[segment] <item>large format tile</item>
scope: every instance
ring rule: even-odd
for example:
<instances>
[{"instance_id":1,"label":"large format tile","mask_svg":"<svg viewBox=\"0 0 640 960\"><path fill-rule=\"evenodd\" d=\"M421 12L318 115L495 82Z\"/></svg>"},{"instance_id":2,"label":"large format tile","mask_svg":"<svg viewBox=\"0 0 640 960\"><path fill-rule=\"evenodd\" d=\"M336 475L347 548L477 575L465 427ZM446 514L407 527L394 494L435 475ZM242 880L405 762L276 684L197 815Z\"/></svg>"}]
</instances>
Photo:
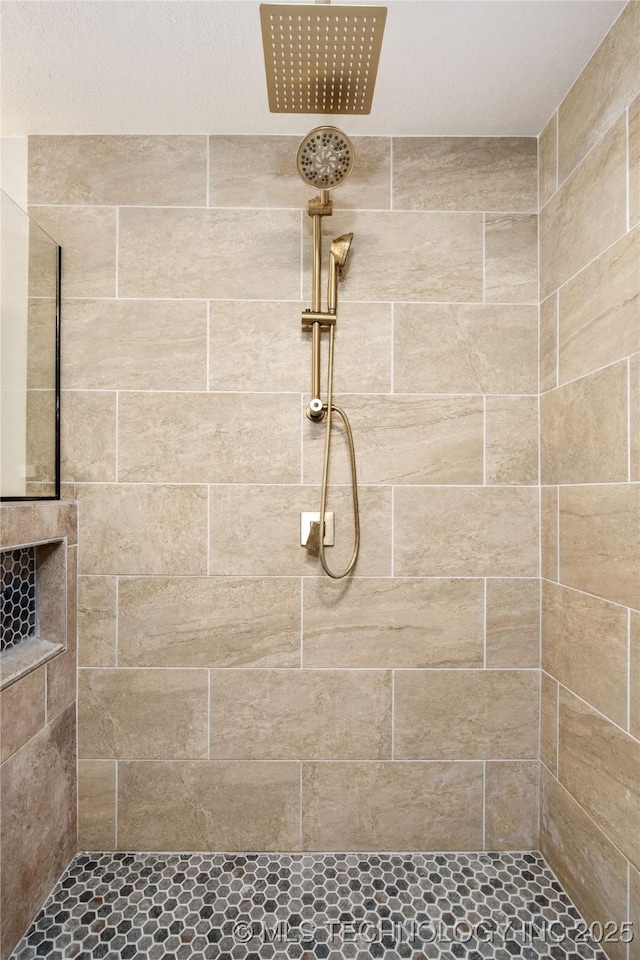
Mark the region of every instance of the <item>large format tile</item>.
<instances>
[{"instance_id":1,"label":"large format tile","mask_svg":"<svg viewBox=\"0 0 640 960\"><path fill-rule=\"evenodd\" d=\"M118 653L120 666L195 667L265 667L298 666L300 661L300 583L293 578L264 578L139 577L119 579Z\"/></svg>"},{"instance_id":2,"label":"large format tile","mask_svg":"<svg viewBox=\"0 0 640 960\"><path fill-rule=\"evenodd\" d=\"M541 761L552 774L557 775L558 710L559 686L555 679L551 678L543 669L541 676L540 756Z\"/></svg>"},{"instance_id":3,"label":"large format tile","mask_svg":"<svg viewBox=\"0 0 640 960\"><path fill-rule=\"evenodd\" d=\"M560 688L558 775L561 783L615 844L637 867L640 863L640 743L625 733L564 688Z\"/></svg>"},{"instance_id":4,"label":"large format tile","mask_svg":"<svg viewBox=\"0 0 640 960\"><path fill-rule=\"evenodd\" d=\"M541 463L542 482L546 484L597 483L625 481L628 476L628 455L627 362L621 362L548 392L542 396L540 409Z\"/></svg>"},{"instance_id":5,"label":"large format tile","mask_svg":"<svg viewBox=\"0 0 640 960\"><path fill-rule=\"evenodd\" d=\"M320 475L315 486L220 485L211 490L210 533L210 573L215 575L258 576L321 576L319 559L310 555L300 544L300 512L305 511L320 512ZM356 568L357 576L389 576L391 572L391 492L388 488L360 487L359 498L362 538L360 555ZM345 568L351 557L354 544L352 495L350 487L329 487L327 509L335 514L335 546L326 548L326 560L330 567L338 571Z\"/></svg>"},{"instance_id":6,"label":"large format tile","mask_svg":"<svg viewBox=\"0 0 640 960\"><path fill-rule=\"evenodd\" d=\"M2 815L0 837L4 867L0 882L1 924L0 929L0 947L3 957L7 957L32 920L77 849L76 828L76 794L75 707L71 706L58 716L2 765L1 802Z\"/></svg>"},{"instance_id":7,"label":"large format tile","mask_svg":"<svg viewBox=\"0 0 640 960\"><path fill-rule=\"evenodd\" d=\"M621 239L567 283L559 292L559 383L571 380L640 350L640 280L638 266L640 259L640 229L636 229Z\"/></svg>"},{"instance_id":8,"label":"large format tile","mask_svg":"<svg viewBox=\"0 0 640 960\"><path fill-rule=\"evenodd\" d=\"M540 304L540 389L541 393L556 387L558 383L558 294L554 293Z\"/></svg>"},{"instance_id":9,"label":"large format tile","mask_svg":"<svg viewBox=\"0 0 640 960\"><path fill-rule=\"evenodd\" d=\"M24 677L4 690L0 695L0 762L3 763L41 730L45 724L46 712L46 668L42 667Z\"/></svg>"},{"instance_id":10,"label":"large format tile","mask_svg":"<svg viewBox=\"0 0 640 960\"><path fill-rule=\"evenodd\" d=\"M631 2L608 33L560 105L558 152L560 181L564 180L609 127L640 87L640 7L637 2Z\"/></svg>"},{"instance_id":11,"label":"large format tile","mask_svg":"<svg viewBox=\"0 0 640 960\"><path fill-rule=\"evenodd\" d=\"M64 626L60 630L60 634L66 637L66 647L63 653L51 660L47 665L47 716L48 722L76 701L77 670L77 546L69 547L66 552L66 573L62 564L59 565L61 575L58 580L55 570L46 572L44 577L41 566L40 579L41 595L39 603L39 619L42 629L47 613L47 607L51 602L51 598L57 594L62 598L61 607L59 615ZM66 578L66 591L63 592L63 577Z\"/></svg>"},{"instance_id":12,"label":"large format tile","mask_svg":"<svg viewBox=\"0 0 640 960\"><path fill-rule=\"evenodd\" d=\"M485 460L486 482L490 484L538 484L538 397L520 397L502 396L500 397L487 397L485 404L486 415L485 428Z\"/></svg>"},{"instance_id":13,"label":"large format tile","mask_svg":"<svg viewBox=\"0 0 640 960\"><path fill-rule=\"evenodd\" d=\"M116 480L116 393L109 391L68 391L64 390L61 399L64 427L61 432L61 475L64 482L112 482Z\"/></svg>"},{"instance_id":14,"label":"large format tile","mask_svg":"<svg viewBox=\"0 0 640 960\"><path fill-rule=\"evenodd\" d=\"M79 672L78 690L79 754L82 759L206 759L208 752L208 676L206 670L170 670L91 669L85 668Z\"/></svg>"},{"instance_id":15,"label":"large format tile","mask_svg":"<svg viewBox=\"0 0 640 960\"><path fill-rule=\"evenodd\" d=\"M394 573L401 576L538 576L538 491L533 487L423 487L400 487L395 489L394 540Z\"/></svg>"},{"instance_id":16,"label":"large format tile","mask_svg":"<svg viewBox=\"0 0 640 960\"><path fill-rule=\"evenodd\" d=\"M588 924L594 921L620 923L626 918L627 898L627 861L571 796L543 766L541 770L541 848L543 854ZM626 960L626 945L609 944L611 960Z\"/></svg>"},{"instance_id":17,"label":"large format tile","mask_svg":"<svg viewBox=\"0 0 640 960\"><path fill-rule=\"evenodd\" d=\"M30 136L29 141L29 203L53 204L170 205L203 205L206 201L206 138L201 136Z\"/></svg>"},{"instance_id":18,"label":"large format tile","mask_svg":"<svg viewBox=\"0 0 640 960\"><path fill-rule=\"evenodd\" d=\"M482 301L482 215L473 213L452 213L370 212L336 211L331 218L332 236L354 232L348 267L338 295L343 299L354 301ZM304 263L310 264L311 232L305 223L304 240Z\"/></svg>"},{"instance_id":19,"label":"large format tile","mask_svg":"<svg viewBox=\"0 0 640 960\"><path fill-rule=\"evenodd\" d=\"M301 180L296 169L296 156L300 138L281 136L260 136L258 140L253 136L213 136L209 138L210 161L210 187L209 202L211 206L232 207L292 207L305 209L314 189ZM390 168L390 138L368 136L351 138L355 151L354 174L339 188L337 203L341 209L389 209L391 185Z\"/></svg>"},{"instance_id":20,"label":"large format tile","mask_svg":"<svg viewBox=\"0 0 640 960\"><path fill-rule=\"evenodd\" d=\"M78 764L78 844L81 850L114 850L116 845L116 762L112 760L80 760Z\"/></svg>"},{"instance_id":21,"label":"large format tile","mask_svg":"<svg viewBox=\"0 0 640 960\"><path fill-rule=\"evenodd\" d=\"M454 210L535 211L537 198L537 144L535 138L425 137L402 137L393 139L393 207L399 210Z\"/></svg>"},{"instance_id":22,"label":"large format tile","mask_svg":"<svg viewBox=\"0 0 640 960\"><path fill-rule=\"evenodd\" d=\"M300 292L300 212L283 210L140 208L121 208L119 216L119 295L135 297L165 297L285 299L299 299Z\"/></svg>"},{"instance_id":23,"label":"large format tile","mask_svg":"<svg viewBox=\"0 0 640 960\"><path fill-rule=\"evenodd\" d=\"M118 781L118 848L122 850L219 850L230 851L265 850L286 851L300 848L300 768L298 763L232 762L120 762Z\"/></svg>"},{"instance_id":24,"label":"large format tile","mask_svg":"<svg viewBox=\"0 0 640 960\"><path fill-rule=\"evenodd\" d=\"M629 223L630 228L637 224L640 220L640 96L629 107Z\"/></svg>"},{"instance_id":25,"label":"large format tile","mask_svg":"<svg viewBox=\"0 0 640 960\"><path fill-rule=\"evenodd\" d=\"M487 214L485 218L485 272L484 297L487 302L520 303L532 303L538 300L538 218L534 215L501 215Z\"/></svg>"},{"instance_id":26,"label":"large format tile","mask_svg":"<svg viewBox=\"0 0 640 960\"><path fill-rule=\"evenodd\" d=\"M626 117L622 117L540 212L540 262L541 296L545 298L613 243L627 230Z\"/></svg>"},{"instance_id":27,"label":"large format tile","mask_svg":"<svg viewBox=\"0 0 640 960\"><path fill-rule=\"evenodd\" d=\"M560 580L568 585L635 608L640 608L640 553L637 548L640 531L640 490L637 484L615 484L566 487L560 488Z\"/></svg>"},{"instance_id":28,"label":"large format tile","mask_svg":"<svg viewBox=\"0 0 640 960\"><path fill-rule=\"evenodd\" d=\"M207 566L207 487L193 485L91 484L77 486L76 491L82 518L82 549L80 559L80 573L87 574L205 574Z\"/></svg>"},{"instance_id":29,"label":"large format tile","mask_svg":"<svg viewBox=\"0 0 640 960\"><path fill-rule=\"evenodd\" d=\"M354 578L346 584L322 579L306 579L303 586L304 667L466 667L481 666L483 661L483 581L479 579L442 579Z\"/></svg>"},{"instance_id":30,"label":"large format tile","mask_svg":"<svg viewBox=\"0 0 640 960\"><path fill-rule=\"evenodd\" d=\"M66 389L206 390L207 340L207 311L205 302L177 301L78 300L64 302L64 349L62 353L62 385Z\"/></svg>"},{"instance_id":31,"label":"large format tile","mask_svg":"<svg viewBox=\"0 0 640 960\"><path fill-rule=\"evenodd\" d=\"M300 396L275 394L145 393L131 392L120 396L118 412L118 479L127 482L214 483L293 483L300 479Z\"/></svg>"},{"instance_id":32,"label":"large format tile","mask_svg":"<svg viewBox=\"0 0 640 960\"><path fill-rule=\"evenodd\" d=\"M486 667L538 667L540 660L540 584L538 579L492 578L486 581Z\"/></svg>"},{"instance_id":33,"label":"large format tile","mask_svg":"<svg viewBox=\"0 0 640 960\"><path fill-rule=\"evenodd\" d=\"M116 666L116 577L80 576L78 580L78 666Z\"/></svg>"},{"instance_id":34,"label":"large format tile","mask_svg":"<svg viewBox=\"0 0 640 960\"><path fill-rule=\"evenodd\" d=\"M559 520L558 507L558 486L541 486L541 574L545 579L558 581L558 564L559 560L558 551Z\"/></svg>"},{"instance_id":35,"label":"large format tile","mask_svg":"<svg viewBox=\"0 0 640 960\"><path fill-rule=\"evenodd\" d=\"M63 248L63 264L61 278L62 296L67 297L112 297L116 295L116 210L93 207L69 206L47 207L29 207L30 216ZM41 295L45 290L31 289L32 296Z\"/></svg>"},{"instance_id":36,"label":"large format tile","mask_svg":"<svg viewBox=\"0 0 640 960\"><path fill-rule=\"evenodd\" d=\"M211 671L211 757L219 759L387 759L391 757L391 673L381 671L244 670Z\"/></svg>"},{"instance_id":37,"label":"large format tile","mask_svg":"<svg viewBox=\"0 0 640 960\"><path fill-rule=\"evenodd\" d=\"M629 661L630 679L629 732L640 741L640 613L636 611L630 611L630 657Z\"/></svg>"},{"instance_id":38,"label":"large format tile","mask_svg":"<svg viewBox=\"0 0 640 960\"><path fill-rule=\"evenodd\" d=\"M539 674L534 670L430 670L426 671L397 671L394 680L394 717L395 759L535 759L538 753Z\"/></svg>"},{"instance_id":39,"label":"large format tile","mask_svg":"<svg viewBox=\"0 0 640 960\"><path fill-rule=\"evenodd\" d=\"M627 710L627 609L562 586L543 582L542 665L544 670L620 725L626 726Z\"/></svg>"},{"instance_id":40,"label":"large format tile","mask_svg":"<svg viewBox=\"0 0 640 960\"><path fill-rule=\"evenodd\" d=\"M628 359L629 394L629 479L633 481L640 481L640 352Z\"/></svg>"},{"instance_id":41,"label":"large format tile","mask_svg":"<svg viewBox=\"0 0 640 960\"><path fill-rule=\"evenodd\" d=\"M76 503L60 502L6 503L0 504L0 545L4 548L58 539L66 538L69 545L77 543L77 508Z\"/></svg>"},{"instance_id":42,"label":"large format tile","mask_svg":"<svg viewBox=\"0 0 640 960\"><path fill-rule=\"evenodd\" d=\"M398 763L370 762L366 763L304 763L302 785L302 837L304 850L442 850L453 849L472 850L482 848L482 763Z\"/></svg>"},{"instance_id":43,"label":"large format tile","mask_svg":"<svg viewBox=\"0 0 640 960\"><path fill-rule=\"evenodd\" d=\"M508 761L494 762L486 762L485 802L485 848L491 850L533 850L539 847L538 813L538 785L539 765L537 761Z\"/></svg>"},{"instance_id":44,"label":"large format tile","mask_svg":"<svg viewBox=\"0 0 640 960\"><path fill-rule=\"evenodd\" d=\"M301 325L301 311L309 306L302 302L211 301L210 306L210 335L209 380L211 390L222 391L308 392L310 388L311 354L311 333ZM379 303L344 303L340 304L335 337L334 388L337 393L389 393L391 382L390 358L391 326L391 305ZM322 338L322 389L325 390L328 349L328 337L325 331ZM268 364L265 360L265 333L268 329L269 341Z\"/></svg>"},{"instance_id":45,"label":"large format tile","mask_svg":"<svg viewBox=\"0 0 640 960\"><path fill-rule=\"evenodd\" d=\"M481 397L429 397L340 395L339 405L347 412L354 435L359 483L366 484L482 483L483 466L483 413ZM326 431L305 419L304 482L316 482L322 475ZM338 439L343 430L337 429L335 435L330 479L335 483L350 483L351 473L347 444ZM335 415L336 424L341 420Z\"/></svg>"},{"instance_id":46,"label":"large format tile","mask_svg":"<svg viewBox=\"0 0 640 960\"><path fill-rule=\"evenodd\" d=\"M537 310L534 306L399 304L394 306L394 391L402 393L455 393L536 394L538 381L536 356L538 333Z\"/></svg>"},{"instance_id":47,"label":"large format tile","mask_svg":"<svg viewBox=\"0 0 640 960\"><path fill-rule=\"evenodd\" d=\"M539 136L538 147L539 181L539 203L541 208L556 191L558 183L557 158L557 112L554 112Z\"/></svg>"}]
</instances>

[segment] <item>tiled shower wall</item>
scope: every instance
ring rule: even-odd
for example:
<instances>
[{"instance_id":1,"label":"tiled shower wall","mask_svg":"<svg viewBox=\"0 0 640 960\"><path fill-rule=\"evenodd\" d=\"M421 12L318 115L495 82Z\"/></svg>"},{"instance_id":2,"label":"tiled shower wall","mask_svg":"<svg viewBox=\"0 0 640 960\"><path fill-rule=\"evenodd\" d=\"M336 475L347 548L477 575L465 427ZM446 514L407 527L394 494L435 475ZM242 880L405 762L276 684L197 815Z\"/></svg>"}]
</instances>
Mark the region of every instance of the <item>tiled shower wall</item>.
<instances>
[{"instance_id":1,"label":"tiled shower wall","mask_svg":"<svg viewBox=\"0 0 640 960\"><path fill-rule=\"evenodd\" d=\"M355 232L348 277L340 288L335 392L352 419L359 465L363 537L356 577L343 585L327 581L299 544L299 511L319 509L323 428L305 421L310 374L310 337L300 329L300 310L309 305L309 192L295 174L296 137L60 137L29 139L31 213L63 245L63 479L79 504L79 663L80 847L85 848L280 850L533 848L538 837L539 602L537 140L356 138L357 165L350 181L334 193L335 214L324 222L325 237ZM352 526L344 444L337 436L331 477L338 545L326 552L335 567L351 554Z\"/></svg>"},{"instance_id":2,"label":"tiled shower wall","mask_svg":"<svg viewBox=\"0 0 640 960\"><path fill-rule=\"evenodd\" d=\"M640 412L639 408L640 342L640 209L640 3L630 3L544 130L540 142L541 384L541 448L543 543L542 738L542 849L587 919L634 920L637 941L640 930L640 565ZM611 957L626 957L624 945L609 943ZM635 944L628 956L640 957Z\"/></svg>"}]
</instances>

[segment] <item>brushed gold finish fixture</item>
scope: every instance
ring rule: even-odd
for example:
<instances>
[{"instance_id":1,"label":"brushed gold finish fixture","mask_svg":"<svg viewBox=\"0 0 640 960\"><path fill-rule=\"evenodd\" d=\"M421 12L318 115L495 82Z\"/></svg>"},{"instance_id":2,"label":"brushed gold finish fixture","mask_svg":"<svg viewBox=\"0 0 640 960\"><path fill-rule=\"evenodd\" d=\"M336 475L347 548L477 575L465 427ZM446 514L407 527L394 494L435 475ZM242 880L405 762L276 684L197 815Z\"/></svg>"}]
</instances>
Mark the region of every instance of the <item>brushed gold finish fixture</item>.
<instances>
[{"instance_id":1,"label":"brushed gold finish fixture","mask_svg":"<svg viewBox=\"0 0 640 960\"><path fill-rule=\"evenodd\" d=\"M301 143L296 156L298 172L306 183L322 186L320 194L307 203L307 211L312 220L312 307L302 313L302 325L312 332L312 357L311 398L305 413L309 420L319 422L326 418L326 425L320 511L301 532L301 542L311 556L318 556L324 572L333 579L343 579L353 571L359 554L360 528L356 462L353 437L347 414L333 402L333 379L335 334L337 317L338 283L343 275L353 239L353 233L342 234L333 241L330 248L326 311L322 311L322 218L333 214L330 190L344 181L353 169L354 155L353 146L345 135L334 127L321 127L313 130ZM325 556L325 546L333 545L333 527L328 541L328 515L326 511L331 438L334 413L341 418L348 443L351 471L354 526L354 549L350 560L343 572L337 573L329 568ZM321 333L323 328L329 328L330 333L327 382L327 402L322 402L320 389L321 367Z\"/></svg>"},{"instance_id":2,"label":"brushed gold finish fixture","mask_svg":"<svg viewBox=\"0 0 640 960\"><path fill-rule=\"evenodd\" d=\"M370 114L387 12L386 7L378 6L276 3L260 5L261 24L270 112L277 113L343 114Z\"/></svg>"}]
</instances>

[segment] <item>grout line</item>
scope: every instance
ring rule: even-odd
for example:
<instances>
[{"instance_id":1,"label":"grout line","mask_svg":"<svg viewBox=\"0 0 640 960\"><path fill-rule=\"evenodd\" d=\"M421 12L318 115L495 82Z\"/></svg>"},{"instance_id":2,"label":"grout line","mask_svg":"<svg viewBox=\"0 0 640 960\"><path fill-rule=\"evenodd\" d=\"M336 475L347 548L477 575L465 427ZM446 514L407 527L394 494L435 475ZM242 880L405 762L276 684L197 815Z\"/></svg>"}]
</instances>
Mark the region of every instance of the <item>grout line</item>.
<instances>
[{"instance_id":1,"label":"grout line","mask_svg":"<svg viewBox=\"0 0 640 960\"><path fill-rule=\"evenodd\" d=\"M115 788L114 807L115 831L115 845L117 850L118 844L118 830L119 826L118 821L118 812L119 814L118 806L119 784L119 766L117 758L115 761L115 771L114 784Z\"/></svg>"},{"instance_id":2,"label":"grout line","mask_svg":"<svg viewBox=\"0 0 640 960\"><path fill-rule=\"evenodd\" d=\"M206 186L205 191L206 203L206 207L210 208L210 136L206 134L205 138L206 174Z\"/></svg>"},{"instance_id":3,"label":"grout line","mask_svg":"<svg viewBox=\"0 0 640 960\"><path fill-rule=\"evenodd\" d=\"M559 360L556 371L558 379L557 387L541 392L545 394L551 393L553 390L562 388L587 379L603 371L625 362L630 357L634 354L630 354L625 357L620 357L615 360L600 367L596 368L569 380L560 382L559 377ZM557 325L559 329L558 321Z\"/></svg>"},{"instance_id":4,"label":"grout line","mask_svg":"<svg viewBox=\"0 0 640 960\"><path fill-rule=\"evenodd\" d=\"M389 186L390 190L389 203L389 210L393 212L394 208L393 202L394 200L394 138L390 136L390 167Z\"/></svg>"},{"instance_id":5,"label":"grout line","mask_svg":"<svg viewBox=\"0 0 640 960\"><path fill-rule=\"evenodd\" d=\"M304 668L304 578L300 576L300 653L300 669Z\"/></svg>"},{"instance_id":6,"label":"grout line","mask_svg":"<svg viewBox=\"0 0 640 960\"><path fill-rule=\"evenodd\" d=\"M483 669L487 670L487 579L486 576L483 580Z\"/></svg>"},{"instance_id":7,"label":"grout line","mask_svg":"<svg viewBox=\"0 0 640 960\"><path fill-rule=\"evenodd\" d=\"M116 574L115 579L115 656L115 668L118 668L119 664L119 578ZM84 668L79 665L78 664L77 669L78 672Z\"/></svg>"},{"instance_id":8,"label":"grout line","mask_svg":"<svg viewBox=\"0 0 640 960\"><path fill-rule=\"evenodd\" d=\"M556 756L555 760L556 776L559 780L560 764L560 682L555 678L556 682Z\"/></svg>"},{"instance_id":9,"label":"grout line","mask_svg":"<svg viewBox=\"0 0 640 960\"><path fill-rule=\"evenodd\" d=\"M560 128L559 113L561 104L559 104L555 111L556 129L556 154L555 177L555 188L552 194L552 197L557 192L560 186L559 154ZM539 206L539 214L540 212L543 206Z\"/></svg>"},{"instance_id":10,"label":"grout line","mask_svg":"<svg viewBox=\"0 0 640 960\"><path fill-rule=\"evenodd\" d=\"M631 648L632 644L631 629L631 621L632 613L630 607L627 610L627 720L626 724L628 732L631 733L631 698L632 694L631 677Z\"/></svg>"},{"instance_id":11,"label":"grout line","mask_svg":"<svg viewBox=\"0 0 640 960\"><path fill-rule=\"evenodd\" d=\"M395 760L395 669L391 671L391 760Z\"/></svg>"},{"instance_id":12,"label":"grout line","mask_svg":"<svg viewBox=\"0 0 640 960\"><path fill-rule=\"evenodd\" d=\"M120 391L116 390L115 393L115 480L115 484L119 483L119 417L120 413L119 408L119 395Z\"/></svg>"},{"instance_id":13,"label":"grout line","mask_svg":"<svg viewBox=\"0 0 640 960\"><path fill-rule=\"evenodd\" d=\"M300 666L270 666L264 667L252 665L230 666L214 664L210 667L204 666L187 666L144 664L121 667L101 665L97 666L82 665L78 667L78 671L112 671L116 669L131 671L162 672L176 671L201 672L209 669L220 671L228 674L240 671L265 674L276 670L279 674L290 673L300 674ZM453 667L440 666L436 664L428 667L366 666L338 666L334 665L326 667L317 666L304 668L308 671L319 673L338 673L367 672L379 674L393 671L411 673L477 673L484 668L475 666ZM490 667L489 670L495 673L539 673L540 667ZM323 578L318 577L318 582Z\"/></svg>"},{"instance_id":14,"label":"grout line","mask_svg":"<svg viewBox=\"0 0 640 960\"><path fill-rule=\"evenodd\" d=\"M626 220L627 233L631 227L631 214L630 205L631 201L630 180L630 110L628 105L626 109L626 196L626 211L627 215Z\"/></svg>"},{"instance_id":15,"label":"grout line","mask_svg":"<svg viewBox=\"0 0 640 960\"><path fill-rule=\"evenodd\" d=\"M394 353L395 325L395 304L391 302L391 334L390 357L390 393L395 395L395 386L394 363L395 362Z\"/></svg>"},{"instance_id":16,"label":"grout line","mask_svg":"<svg viewBox=\"0 0 640 960\"><path fill-rule=\"evenodd\" d=\"M209 577L211 573L210 566L211 560L210 556L211 550L211 532L210 528L211 520L211 485L207 484L207 512L206 535L206 576Z\"/></svg>"},{"instance_id":17,"label":"grout line","mask_svg":"<svg viewBox=\"0 0 640 960\"><path fill-rule=\"evenodd\" d=\"M555 387L557 388L560 384L560 318L559 295L559 289L554 292L555 299L556 323L556 380ZM543 393L541 389L539 393Z\"/></svg>"},{"instance_id":18,"label":"grout line","mask_svg":"<svg viewBox=\"0 0 640 960\"><path fill-rule=\"evenodd\" d=\"M561 687L587 707L593 712L597 714L600 718L605 720L628 738L637 741L638 738L633 735L623 726L604 713L602 711L565 684L562 681L558 680L559 687ZM560 699L558 696L558 705Z\"/></svg>"},{"instance_id":19,"label":"grout line","mask_svg":"<svg viewBox=\"0 0 640 960\"><path fill-rule=\"evenodd\" d=\"M207 669L208 682L207 693L207 759L211 761L211 738L212 740L211 731L211 669Z\"/></svg>"},{"instance_id":20,"label":"grout line","mask_svg":"<svg viewBox=\"0 0 640 960\"><path fill-rule=\"evenodd\" d=\"M542 577L543 580L555 586L560 587L564 590L570 590L581 595L596 599L611 606L618 607L625 610L629 609L628 605L611 599L607 597L589 592L575 586L557 581L550 580L548 577ZM535 579L531 577L527 579Z\"/></svg>"},{"instance_id":21,"label":"grout line","mask_svg":"<svg viewBox=\"0 0 640 960\"><path fill-rule=\"evenodd\" d=\"M352 300L343 295L339 302L364 308L374 305L381 305L387 307L392 303L410 306L466 306L479 307L486 306L491 308L505 306L517 311L522 308L539 306L537 301L516 302L508 301L495 301L485 304L480 300L403 300L399 298L382 299ZM237 297L213 297L205 294L196 297L159 296L149 297L122 296L117 298L121 302L153 302L204 303L208 301L216 303L276 303L290 306L294 304L303 305L304 297L273 298ZM85 302L102 301L113 303L116 298L104 296L63 296L63 302ZM34 296L29 299L35 300L51 300L51 297ZM606 250L589 262L593 264ZM572 277L559 286L570 282ZM617 240L609 246L614 246Z\"/></svg>"},{"instance_id":22,"label":"grout line","mask_svg":"<svg viewBox=\"0 0 640 960\"><path fill-rule=\"evenodd\" d=\"M115 262L115 298L118 299L119 285L119 244L120 222L120 208L116 206L116 239Z\"/></svg>"},{"instance_id":23,"label":"grout line","mask_svg":"<svg viewBox=\"0 0 640 960\"><path fill-rule=\"evenodd\" d=\"M304 441L305 419L306 419L305 412L305 403L304 394L300 393L300 398L300 485L304 485L304 456L305 446Z\"/></svg>"},{"instance_id":24,"label":"grout line","mask_svg":"<svg viewBox=\"0 0 640 960\"><path fill-rule=\"evenodd\" d=\"M131 388L82 386L78 387L64 388L63 393L91 393L152 394L181 395L185 394L189 396L212 394L218 396L253 396L296 397L301 395L301 390L280 390L276 389L254 390L224 389L226 390L148 388L144 389ZM538 396L536 392L526 393L487 392L467 393L461 392L445 393L397 391L392 396L425 399L459 398L463 399L487 397L534 398ZM388 391L346 391L341 393L343 397L353 397L380 398L388 400L390 395ZM47 388L33 388L33 392L52 392ZM611 366L625 358L620 358L608 366Z\"/></svg>"},{"instance_id":25,"label":"grout line","mask_svg":"<svg viewBox=\"0 0 640 960\"><path fill-rule=\"evenodd\" d=\"M395 578L395 487L393 484L391 487L391 541L390 545L391 549L391 567L390 574L391 578Z\"/></svg>"},{"instance_id":26,"label":"grout line","mask_svg":"<svg viewBox=\"0 0 640 960\"><path fill-rule=\"evenodd\" d=\"M206 375L205 392L211 392L210 363L210 338L211 316L211 301L207 300L206 307Z\"/></svg>"},{"instance_id":27,"label":"grout line","mask_svg":"<svg viewBox=\"0 0 640 960\"><path fill-rule=\"evenodd\" d=\"M482 760L482 791L483 795L482 804L482 845L483 849L486 849L486 760Z\"/></svg>"},{"instance_id":28,"label":"grout line","mask_svg":"<svg viewBox=\"0 0 640 960\"><path fill-rule=\"evenodd\" d=\"M560 537L560 487L556 485L556 581L559 585L561 581L560 568L561 560Z\"/></svg>"},{"instance_id":29,"label":"grout line","mask_svg":"<svg viewBox=\"0 0 640 960\"><path fill-rule=\"evenodd\" d=\"M438 765L449 764L453 765L461 763L479 765L484 760L474 757L460 758L456 757L418 758L396 758L395 760L374 758L319 758L311 755L300 758L282 757L273 757L268 759L241 757L216 757L209 761L205 757L191 758L187 762L195 764L217 763L222 764L230 761L239 763L256 764L296 764L301 763L322 764L407 764ZM509 764L517 763L538 764L539 760L535 757L521 757L497 758L492 758L487 762ZM160 758L132 757L120 758L118 762L142 764L163 764L169 762ZM82 757L84 761L103 761L114 758L94 757Z\"/></svg>"},{"instance_id":30,"label":"grout line","mask_svg":"<svg viewBox=\"0 0 640 960\"><path fill-rule=\"evenodd\" d=\"M302 854L303 848L303 762L299 760L299 849Z\"/></svg>"},{"instance_id":31,"label":"grout line","mask_svg":"<svg viewBox=\"0 0 640 960\"><path fill-rule=\"evenodd\" d=\"M482 395L483 407L483 454L482 477L482 485L487 486L486 471L487 451L486 428L487 420L486 399L486 395Z\"/></svg>"},{"instance_id":32,"label":"grout line","mask_svg":"<svg viewBox=\"0 0 640 960\"><path fill-rule=\"evenodd\" d=\"M482 215L482 303L486 304L486 214L483 210Z\"/></svg>"},{"instance_id":33,"label":"grout line","mask_svg":"<svg viewBox=\"0 0 640 960\"><path fill-rule=\"evenodd\" d=\"M628 481L632 482L633 478L632 473L632 423L631 408L632 402L631 379L631 361L628 357L626 362L627 370L627 457Z\"/></svg>"}]
</instances>

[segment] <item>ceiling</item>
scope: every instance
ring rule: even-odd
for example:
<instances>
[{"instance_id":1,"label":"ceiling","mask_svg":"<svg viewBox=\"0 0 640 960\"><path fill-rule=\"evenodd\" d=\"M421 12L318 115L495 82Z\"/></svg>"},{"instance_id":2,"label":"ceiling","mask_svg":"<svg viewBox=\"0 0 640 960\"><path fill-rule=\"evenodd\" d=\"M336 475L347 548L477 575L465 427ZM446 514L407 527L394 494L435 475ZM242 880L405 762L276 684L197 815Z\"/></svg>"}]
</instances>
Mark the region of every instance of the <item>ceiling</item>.
<instances>
[{"instance_id":1,"label":"ceiling","mask_svg":"<svg viewBox=\"0 0 640 960\"><path fill-rule=\"evenodd\" d=\"M2 0L0 11L2 70L2 135L11 136L34 134L303 134L323 118L268 113L258 0ZM428 136L433 135L537 135L623 8L625 0L386 0L388 15L372 112L369 116L333 118L352 135Z\"/></svg>"}]
</instances>

